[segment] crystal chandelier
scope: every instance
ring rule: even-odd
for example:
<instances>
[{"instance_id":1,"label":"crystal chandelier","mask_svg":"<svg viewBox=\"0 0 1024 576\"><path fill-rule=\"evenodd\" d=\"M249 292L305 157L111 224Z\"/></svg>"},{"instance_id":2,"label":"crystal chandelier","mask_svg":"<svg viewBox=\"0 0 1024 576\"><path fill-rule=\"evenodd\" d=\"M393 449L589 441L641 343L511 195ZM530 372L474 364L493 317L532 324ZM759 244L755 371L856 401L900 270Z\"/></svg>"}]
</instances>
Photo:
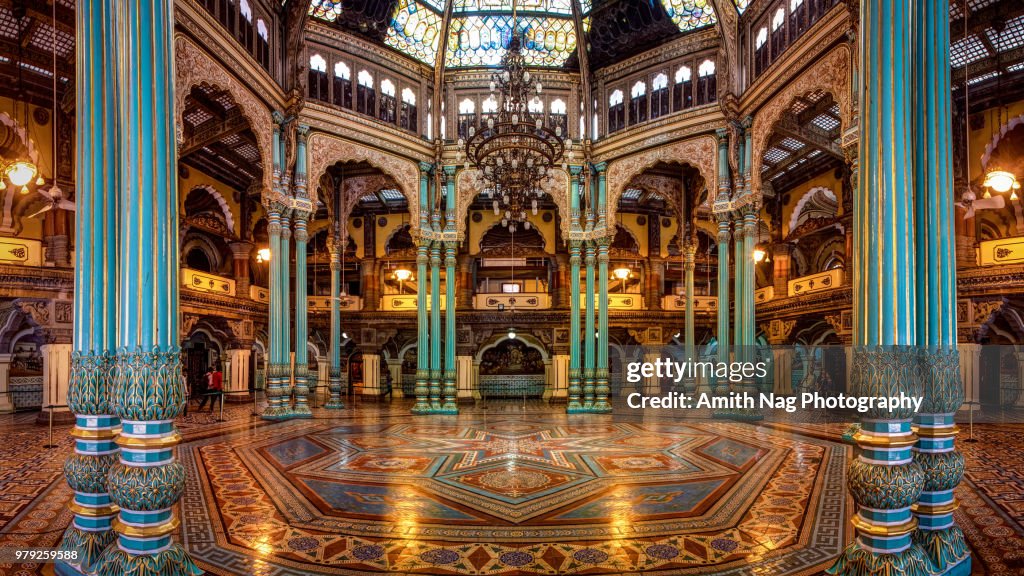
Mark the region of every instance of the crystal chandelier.
<instances>
[{"instance_id":1,"label":"crystal chandelier","mask_svg":"<svg viewBox=\"0 0 1024 576\"><path fill-rule=\"evenodd\" d=\"M543 114L529 111L529 99L533 93L540 94L543 88L539 81L531 82L530 72L526 70L521 37L516 33L510 40L508 49L502 58L500 69L492 75L490 86L492 98L496 88L499 92L497 113L483 119L479 127L469 126L467 140L459 139L459 145L465 147L466 166L478 169L488 187L494 213L502 217L502 225L513 231L520 221L529 230L528 211L536 215L539 201L544 194L540 187L542 180L549 177L548 170L562 163L563 153L573 144L569 138L563 139L561 126L552 129L544 125ZM566 155L571 160L574 153L570 150ZM461 161L462 150L457 154Z\"/></svg>"}]
</instances>

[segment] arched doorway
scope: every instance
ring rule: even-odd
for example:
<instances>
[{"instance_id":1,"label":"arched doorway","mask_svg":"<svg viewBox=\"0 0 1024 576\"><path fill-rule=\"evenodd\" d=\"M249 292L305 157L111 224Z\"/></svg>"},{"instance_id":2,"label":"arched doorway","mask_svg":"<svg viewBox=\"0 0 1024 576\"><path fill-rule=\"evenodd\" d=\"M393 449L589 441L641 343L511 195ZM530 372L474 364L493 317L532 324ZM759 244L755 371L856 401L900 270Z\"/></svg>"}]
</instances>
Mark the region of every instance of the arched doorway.
<instances>
[{"instance_id":1,"label":"arched doorway","mask_svg":"<svg viewBox=\"0 0 1024 576\"><path fill-rule=\"evenodd\" d=\"M521 337L513 338L506 337L499 340L491 346L483 349L478 356L479 364L479 391L482 399L519 398L543 398L546 387L546 356L541 348Z\"/></svg>"}]
</instances>

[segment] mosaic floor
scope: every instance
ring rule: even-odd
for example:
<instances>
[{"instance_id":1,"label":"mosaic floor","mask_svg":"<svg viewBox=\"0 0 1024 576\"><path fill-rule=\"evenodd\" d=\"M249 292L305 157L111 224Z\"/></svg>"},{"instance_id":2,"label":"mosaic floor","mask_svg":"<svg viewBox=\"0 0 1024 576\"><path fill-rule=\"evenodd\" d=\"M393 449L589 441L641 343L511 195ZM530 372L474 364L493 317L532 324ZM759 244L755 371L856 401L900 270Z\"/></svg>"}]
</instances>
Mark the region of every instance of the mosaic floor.
<instances>
[{"instance_id":1,"label":"mosaic floor","mask_svg":"<svg viewBox=\"0 0 1024 576\"><path fill-rule=\"evenodd\" d=\"M459 417L413 418L399 403L356 407L337 419L319 410L313 420L269 424L249 416L252 406L229 406L222 423L208 413L193 414L178 421L186 440L178 452L189 474L181 509L183 542L209 574L497 574L515 576L538 574L819 574L849 538L844 475L850 448L836 441L845 427L829 425L782 429L707 421L630 421L619 417L567 416L542 405L467 409ZM975 574L1024 574L1023 498L1021 470L991 464L1024 460L1021 431L1003 426L998 429L979 427L981 443L963 445L968 458L968 478L957 491L963 505L956 516L976 552ZM71 446L66 427L54 430L58 448L42 450L47 428L31 426L28 414L0 418L0 545L53 546L71 517L64 507L71 496L59 467ZM48 574L46 566L0 564L0 574Z\"/></svg>"}]
</instances>

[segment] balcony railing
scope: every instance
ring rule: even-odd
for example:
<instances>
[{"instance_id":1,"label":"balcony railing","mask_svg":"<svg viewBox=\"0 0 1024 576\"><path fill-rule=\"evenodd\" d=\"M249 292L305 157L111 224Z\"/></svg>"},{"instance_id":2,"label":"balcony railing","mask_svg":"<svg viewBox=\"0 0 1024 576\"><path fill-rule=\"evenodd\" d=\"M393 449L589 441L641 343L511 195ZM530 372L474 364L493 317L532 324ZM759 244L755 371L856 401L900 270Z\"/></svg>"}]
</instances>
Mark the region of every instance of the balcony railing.
<instances>
[{"instance_id":1,"label":"balcony railing","mask_svg":"<svg viewBox=\"0 0 1024 576\"><path fill-rule=\"evenodd\" d=\"M191 269L183 268L181 271L181 279L183 286L192 290L230 296L234 296L236 292L235 281L231 279Z\"/></svg>"},{"instance_id":2,"label":"balcony railing","mask_svg":"<svg viewBox=\"0 0 1024 576\"><path fill-rule=\"evenodd\" d=\"M695 312L715 312L718 308L718 297L712 296L694 296L695 306ZM680 295L667 295L662 297L662 309L672 311L685 311L686 307L686 300L684 296Z\"/></svg>"},{"instance_id":3,"label":"balcony railing","mask_svg":"<svg viewBox=\"0 0 1024 576\"><path fill-rule=\"evenodd\" d=\"M546 293L527 293L510 294L500 293L489 293L477 294L474 299L474 309L481 310L509 310L513 309L522 310L538 310L551 308L551 296Z\"/></svg>"},{"instance_id":4,"label":"balcony railing","mask_svg":"<svg viewBox=\"0 0 1024 576\"><path fill-rule=\"evenodd\" d=\"M833 289L841 286L843 282L843 269L832 269L824 272L800 277L789 281L788 286L788 296L794 296L819 292Z\"/></svg>"},{"instance_id":5,"label":"balcony railing","mask_svg":"<svg viewBox=\"0 0 1024 576\"><path fill-rule=\"evenodd\" d=\"M399 295L397 294L389 294L382 296L381 309L385 311L413 311L417 310L417 301L418 295L414 294ZM441 311L446 309L446 299L443 292L440 296ZM431 309L430 300L428 296L427 305L427 309Z\"/></svg>"},{"instance_id":6,"label":"balcony railing","mask_svg":"<svg viewBox=\"0 0 1024 576\"><path fill-rule=\"evenodd\" d=\"M257 286L250 286L250 299L264 303L269 303L270 294L269 289Z\"/></svg>"},{"instance_id":7,"label":"balcony railing","mask_svg":"<svg viewBox=\"0 0 1024 576\"><path fill-rule=\"evenodd\" d=\"M608 293L608 310L641 310L645 308L644 297L638 293ZM581 309L586 304L585 295L581 295L580 300ZM597 297L595 296L593 309L597 308Z\"/></svg>"},{"instance_id":8,"label":"balcony railing","mask_svg":"<svg viewBox=\"0 0 1024 576\"><path fill-rule=\"evenodd\" d=\"M8 237L0 237L0 263L21 265L28 266L41 266L42 260L42 247L40 241Z\"/></svg>"},{"instance_id":9,"label":"balcony railing","mask_svg":"<svg viewBox=\"0 0 1024 576\"><path fill-rule=\"evenodd\" d=\"M764 288L756 290L755 293L755 304L771 301L775 295L773 286L769 286Z\"/></svg>"},{"instance_id":10,"label":"balcony railing","mask_svg":"<svg viewBox=\"0 0 1024 576\"><path fill-rule=\"evenodd\" d=\"M309 296L307 300L309 310L323 311L325 310L329 311L331 307L331 300L330 296ZM362 310L363 302L360 297L350 296L344 296L339 299L339 307L341 311L357 311Z\"/></svg>"},{"instance_id":11,"label":"balcony railing","mask_svg":"<svg viewBox=\"0 0 1024 576\"><path fill-rule=\"evenodd\" d=\"M980 242L978 250L978 266L990 266L1010 264L1016 264L1024 262L1024 237L1016 237Z\"/></svg>"}]
</instances>

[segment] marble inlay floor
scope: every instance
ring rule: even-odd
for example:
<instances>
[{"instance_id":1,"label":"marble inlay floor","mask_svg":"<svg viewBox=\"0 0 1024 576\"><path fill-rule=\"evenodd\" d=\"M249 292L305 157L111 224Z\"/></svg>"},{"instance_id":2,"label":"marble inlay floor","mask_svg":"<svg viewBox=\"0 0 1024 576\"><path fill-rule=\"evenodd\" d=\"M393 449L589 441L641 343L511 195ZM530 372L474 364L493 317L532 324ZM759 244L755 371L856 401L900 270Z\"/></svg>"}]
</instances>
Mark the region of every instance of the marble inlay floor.
<instances>
[{"instance_id":1,"label":"marble inlay floor","mask_svg":"<svg viewBox=\"0 0 1024 576\"><path fill-rule=\"evenodd\" d=\"M561 407L492 405L488 411L467 407L459 417L411 417L406 402L361 406L334 415L318 409L313 420L269 423L250 417L251 406L229 406L223 423L204 412L179 420L186 441L178 451L189 477L180 509L183 541L202 567L212 574L620 574L818 574L848 541L848 499L843 484L850 448L836 441L843 427L826 426L785 429L712 421L630 420L622 417L565 416ZM70 495L59 466L71 447L67 426L56 429L57 449L29 449L45 442L45 427L32 427L28 415L0 418L5 442L0 447L0 545L53 545L71 518L65 507ZM1005 443L962 445L968 456L968 477L957 493L963 505L956 515L976 553L976 573L1013 574L1020 549L1019 500L1008 489L1021 481L1010 467L986 465L983 459L1020 448L1010 435L987 429L982 438L996 432ZM42 565L0 565L0 575L47 573Z\"/></svg>"}]
</instances>

